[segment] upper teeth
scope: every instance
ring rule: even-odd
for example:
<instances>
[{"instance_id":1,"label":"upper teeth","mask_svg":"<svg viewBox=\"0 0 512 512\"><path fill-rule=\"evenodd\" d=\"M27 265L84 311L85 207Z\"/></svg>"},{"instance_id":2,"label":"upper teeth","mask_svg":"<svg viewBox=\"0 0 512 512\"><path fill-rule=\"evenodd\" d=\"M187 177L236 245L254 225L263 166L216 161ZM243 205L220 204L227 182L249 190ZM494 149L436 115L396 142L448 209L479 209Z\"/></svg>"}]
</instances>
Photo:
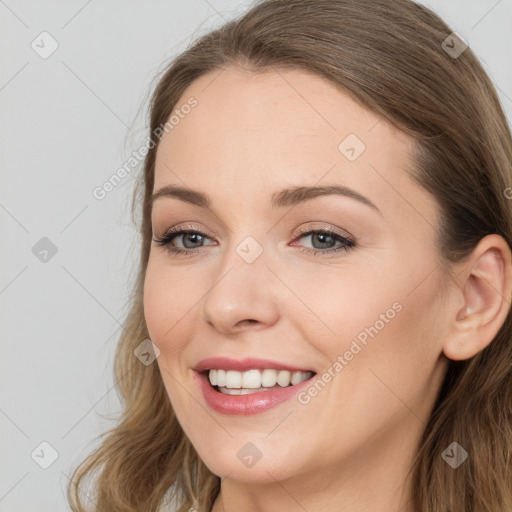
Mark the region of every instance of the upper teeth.
<instances>
[{"instance_id":1,"label":"upper teeth","mask_svg":"<svg viewBox=\"0 0 512 512\"><path fill-rule=\"evenodd\" d=\"M254 389L262 387L272 387L278 384L283 388L290 385L295 385L308 379L312 376L313 372L309 372L296 371L292 372L285 370L263 369L265 370L253 369L243 372L231 370L215 369L209 370L209 378L211 385L216 386L237 389L241 388Z\"/></svg>"}]
</instances>

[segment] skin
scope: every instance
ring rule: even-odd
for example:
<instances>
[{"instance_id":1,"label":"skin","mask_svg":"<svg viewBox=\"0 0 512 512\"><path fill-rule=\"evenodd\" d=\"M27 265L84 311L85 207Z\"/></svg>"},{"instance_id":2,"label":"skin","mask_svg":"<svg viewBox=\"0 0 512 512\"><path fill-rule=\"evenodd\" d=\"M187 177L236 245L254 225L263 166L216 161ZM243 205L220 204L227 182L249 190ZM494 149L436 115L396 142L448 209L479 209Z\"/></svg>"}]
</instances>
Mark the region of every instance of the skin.
<instances>
[{"instance_id":1,"label":"skin","mask_svg":"<svg viewBox=\"0 0 512 512\"><path fill-rule=\"evenodd\" d=\"M161 352L157 360L167 392L182 428L209 469L223 480L213 512L264 512L349 512L414 512L407 473L446 370L449 358L469 358L490 343L507 314L511 287L510 250L502 238L492 234L481 241L469 259L454 268L451 277L444 274L434 240L439 211L436 200L409 178L414 141L322 78L299 70L273 71L255 74L232 67L198 78L184 93L176 108L193 95L199 104L161 139L157 153L154 191L173 183L208 194L212 201L212 211L172 198L160 198L153 204L152 223L155 238L178 225L204 232L206 239L177 236L172 245L197 251L193 256L174 255L152 242L144 289L144 310L150 337ZM203 358L220 355L236 358L261 357L316 370L319 378L346 351L359 333L377 321L397 302L402 308L306 406L293 399L263 413L250 416L227 416L211 410L203 400L192 369ZM346 185L373 201L380 212L350 197L324 195L292 207L271 209L271 193L286 187L329 184ZM342 244L334 239L317 239L298 230L329 228L356 241L355 248L325 255L320 252ZM367 148L354 162L349 161L337 148L348 134L356 134ZM250 235L264 251L253 263L246 263L235 250ZM236 454L249 441L263 454L260 460L248 469ZM300 252L304 247L318 250L316 255Z\"/></svg>"}]
</instances>

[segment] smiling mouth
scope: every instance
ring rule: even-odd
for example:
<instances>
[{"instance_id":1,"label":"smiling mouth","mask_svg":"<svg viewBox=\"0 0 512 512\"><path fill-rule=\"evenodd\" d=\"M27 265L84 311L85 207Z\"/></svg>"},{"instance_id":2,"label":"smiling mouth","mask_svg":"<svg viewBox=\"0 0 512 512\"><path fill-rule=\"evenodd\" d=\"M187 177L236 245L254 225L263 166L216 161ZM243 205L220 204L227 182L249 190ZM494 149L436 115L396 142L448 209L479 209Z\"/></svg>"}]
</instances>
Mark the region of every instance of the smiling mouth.
<instances>
[{"instance_id":1,"label":"smiling mouth","mask_svg":"<svg viewBox=\"0 0 512 512\"><path fill-rule=\"evenodd\" d=\"M231 395L244 395L270 391L294 386L314 377L317 373L310 371L294 371L267 369L253 369L243 372L231 370L212 369L201 372L206 378L214 390L220 393Z\"/></svg>"}]
</instances>

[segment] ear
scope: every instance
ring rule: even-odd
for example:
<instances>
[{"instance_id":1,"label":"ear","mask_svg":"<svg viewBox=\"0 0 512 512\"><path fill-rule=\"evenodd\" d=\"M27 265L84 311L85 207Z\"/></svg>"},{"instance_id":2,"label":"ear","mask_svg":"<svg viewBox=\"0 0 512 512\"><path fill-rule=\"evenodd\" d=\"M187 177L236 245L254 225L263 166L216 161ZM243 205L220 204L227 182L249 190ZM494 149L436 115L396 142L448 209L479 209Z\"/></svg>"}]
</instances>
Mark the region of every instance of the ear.
<instances>
[{"instance_id":1,"label":"ear","mask_svg":"<svg viewBox=\"0 0 512 512\"><path fill-rule=\"evenodd\" d=\"M494 234L482 238L471 254L463 263L455 278L458 284L457 296L457 305L443 348L443 352L446 357L453 360L464 360L472 357L489 345L500 329L506 318L511 306L512 282L512 260L510 248L506 242L501 236Z\"/></svg>"}]
</instances>

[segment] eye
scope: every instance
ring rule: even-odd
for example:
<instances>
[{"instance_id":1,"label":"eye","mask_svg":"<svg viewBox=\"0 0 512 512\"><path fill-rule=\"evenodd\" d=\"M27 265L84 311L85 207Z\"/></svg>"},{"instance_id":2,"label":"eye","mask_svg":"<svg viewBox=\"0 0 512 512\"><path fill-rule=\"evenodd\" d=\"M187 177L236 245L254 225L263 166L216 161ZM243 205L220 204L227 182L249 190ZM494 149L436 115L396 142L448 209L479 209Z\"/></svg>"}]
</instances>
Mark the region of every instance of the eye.
<instances>
[{"instance_id":1,"label":"eye","mask_svg":"<svg viewBox=\"0 0 512 512\"><path fill-rule=\"evenodd\" d=\"M354 241L346 236L340 234L335 231L328 228L321 228L317 229L304 231L301 234L296 240L304 238L309 238L314 248L302 247L301 252L314 255L321 254L327 254L338 253L341 251L348 251L354 248L356 245ZM339 245L335 246L338 241Z\"/></svg>"},{"instance_id":2,"label":"eye","mask_svg":"<svg viewBox=\"0 0 512 512\"><path fill-rule=\"evenodd\" d=\"M202 249L202 246L196 246L194 245L200 243L209 238L207 235L197 230L191 228L185 229L179 229L183 226L178 226L168 230L163 236L153 238L153 240L156 244L165 248L170 254L178 254L186 256L190 256L197 253L198 249ZM184 244L184 248L176 247L171 243L182 236L182 243Z\"/></svg>"},{"instance_id":3,"label":"eye","mask_svg":"<svg viewBox=\"0 0 512 512\"><path fill-rule=\"evenodd\" d=\"M210 238L207 235L193 228L183 229L181 225L170 229L162 236L153 238L153 241L158 245L163 247L171 254L190 256L197 254L200 250L204 249L204 241ZM301 247L300 251L311 255L339 253L341 251L348 251L356 246L355 242L351 239L333 230L326 228L318 228L320 229L306 230L301 232L299 236L294 241L309 237L313 246L318 246L315 248ZM177 247L173 245L174 239L181 239L184 247Z\"/></svg>"}]
</instances>

